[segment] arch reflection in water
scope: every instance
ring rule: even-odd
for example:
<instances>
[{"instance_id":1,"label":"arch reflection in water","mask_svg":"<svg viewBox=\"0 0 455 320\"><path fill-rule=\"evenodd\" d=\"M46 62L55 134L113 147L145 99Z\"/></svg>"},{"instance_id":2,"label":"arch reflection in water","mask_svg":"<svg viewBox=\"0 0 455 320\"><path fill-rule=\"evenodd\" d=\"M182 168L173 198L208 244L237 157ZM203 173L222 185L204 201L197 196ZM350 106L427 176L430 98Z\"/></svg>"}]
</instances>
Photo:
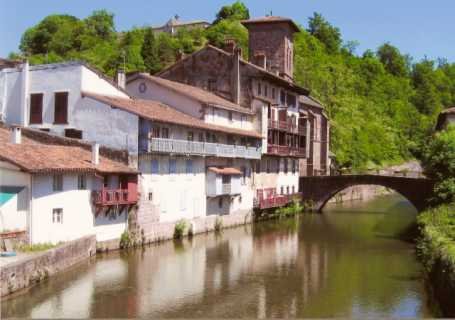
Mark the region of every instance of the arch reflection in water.
<instances>
[{"instance_id":1,"label":"arch reflection in water","mask_svg":"<svg viewBox=\"0 0 455 320\"><path fill-rule=\"evenodd\" d=\"M341 316L345 317L432 316L425 304L426 298L419 265L415 260L412 244L402 241L398 236L415 220L415 213L400 198L383 198L363 205L355 212L352 207L329 206L324 215L314 214L225 230L221 235L209 234L178 242L171 241L141 249L104 255L93 261L36 286L23 295L3 302L1 316L52 317L210 317L320 317ZM388 208L386 213L377 213L378 208Z\"/></svg>"}]
</instances>

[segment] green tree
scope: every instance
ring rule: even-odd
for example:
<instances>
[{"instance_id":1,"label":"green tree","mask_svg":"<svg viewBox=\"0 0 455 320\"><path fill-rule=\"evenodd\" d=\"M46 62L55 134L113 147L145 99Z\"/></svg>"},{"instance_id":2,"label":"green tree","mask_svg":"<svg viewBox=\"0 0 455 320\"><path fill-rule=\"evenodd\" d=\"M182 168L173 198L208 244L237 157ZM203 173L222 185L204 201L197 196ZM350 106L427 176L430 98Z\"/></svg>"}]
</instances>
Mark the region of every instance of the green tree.
<instances>
[{"instance_id":1,"label":"green tree","mask_svg":"<svg viewBox=\"0 0 455 320\"><path fill-rule=\"evenodd\" d=\"M436 193L436 197L435 201L438 203L447 203L455 201L455 125L451 125L447 129L436 134L430 138L423 148L424 150L422 161L426 175L430 178L436 181L435 191Z\"/></svg>"},{"instance_id":2,"label":"green tree","mask_svg":"<svg viewBox=\"0 0 455 320\"><path fill-rule=\"evenodd\" d=\"M315 12L312 17L309 18L309 27L308 29L309 33L318 39L324 44L326 48L329 53L333 53L338 52L342 43L341 35L340 30L336 27L332 26L320 13Z\"/></svg>"},{"instance_id":3,"label":"green tree","mask_svg":"<svg viewBox=\"0 0 455 320\"><path fill-rule=\"evenodd\" d=\"M398 49L389 43L385 43L378 48L377 52L377 56L388 72L395 76L403 77L407 76L409 68L408 67L406 58L402 55Z\"/></svg>"},{"instance_id":4,"label":"green tree","mask_svg":"<svg viewBox=\"0 0 455 320\"><path fill-rule=\"evenodd\" d=\"M116 33L115 35L114 15L105 10L99 10L95 11L88 17L84 20L88 33L94 36L100 38L104 40L110 40L116 37Z\"/></svg>"},{"instance_id":5,"label":"green tree","mask_svg":"<svg viewBox=\"0 0 455 320\"><path fill-rule=\"evenodd\" d=\"M158 52L157 43L153 30L150 28L148 28L145 33L144 37L144 41L141 49L141 53L144 63L146 69L149 73L153 74L157 72L161 69L161 65Z\"/></svg>"},{"instance_id":6,"label":"green tree","mask_svg":"<svg viewBox=\"0 0 455 320\"><path fill-rule=\"evenodd\" d=\"M227 5L222 7L218 13L216 14L216 18L214 22L212 23L216 24L223 20L227 19L234 20L246 20L250 18L249 10L245 5L243 2L237 1L231 5Z\"/></svg>"}]
</instances>

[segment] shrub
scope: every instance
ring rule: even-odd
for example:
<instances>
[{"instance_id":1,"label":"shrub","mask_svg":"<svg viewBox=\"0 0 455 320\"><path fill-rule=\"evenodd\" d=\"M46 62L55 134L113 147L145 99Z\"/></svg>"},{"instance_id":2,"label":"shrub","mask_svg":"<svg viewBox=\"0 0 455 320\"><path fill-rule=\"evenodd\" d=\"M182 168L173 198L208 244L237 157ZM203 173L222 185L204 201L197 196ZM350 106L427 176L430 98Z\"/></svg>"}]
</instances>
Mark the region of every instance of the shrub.
<instances>
[{"instance_id":1,"label":"shrub","mask_svg":"<svg viewBox=\"0 0 455 320\"><path fill-rule=\"evenodd\" d=\"M128 231L124 231L121 235L120 240L120 248L126 248L130 247L132 243L131 244L131 239L129 234Z\"/></svg>"},{"instance_id":2,"label":"shrub","mask_svg":"<svg viewBox=\"0 0 455 320\"><path fill-rule=\"evenodd\" d=\"M17 244L19 245L15 246L15 250L22 252L36 252L48 250L58 246L51 243L41 243L39 244Z\"/></svg>"},{"instance_id":3,"label":"shrub","mask_svg":"<svg viewBox=\"0 0 455 320\"><path fill-rule=\"evenodd\" d=\"M175 224L174 233L174 238L179 239L181 239L184 235L187 228L187 222L183 219L182 219Z\"/></svg>"}]
</instances>

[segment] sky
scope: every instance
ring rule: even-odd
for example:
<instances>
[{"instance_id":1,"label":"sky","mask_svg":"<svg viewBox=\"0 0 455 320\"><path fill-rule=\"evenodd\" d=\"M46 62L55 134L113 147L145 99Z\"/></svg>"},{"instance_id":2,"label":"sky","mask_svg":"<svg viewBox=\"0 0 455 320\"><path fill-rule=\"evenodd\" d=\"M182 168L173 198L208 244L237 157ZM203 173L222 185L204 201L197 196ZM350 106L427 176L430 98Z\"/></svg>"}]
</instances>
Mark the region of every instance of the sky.
<instances>
[{"instance_id":1,"label":"sky","mask_svg":"<svg viewBox=\"0 0 455 320\"><path fill-rule=\"evenodd\" d=\"M290 17L303 26L307 26L309 16L318 11L331 23L340 28L344 41L359 41L356 53L361 54L367 49L375 49L383 43L388 42L398 47L402 53L410 54L416 62L426 57L432 59L445 58L450 62L455 62L455 20L453 16L455 9L455 0L434 0L430 1L416 0L244 0L252 17L263 16L271 12L275 15ZM154 25L162 25L171 17L177 14L184 20L200 19L212 21L221 6L231 4L234 0L227 1L217 0L168 0L162 1L148 0L0 0L0 57L6 57L10 52L17 51L22 33L28 28L36 24L49 14L64 13L83 18L89 15L93 10L106 9L114 14L117 31L127 30L134 26Z\"/></svg>"}]
</instances>

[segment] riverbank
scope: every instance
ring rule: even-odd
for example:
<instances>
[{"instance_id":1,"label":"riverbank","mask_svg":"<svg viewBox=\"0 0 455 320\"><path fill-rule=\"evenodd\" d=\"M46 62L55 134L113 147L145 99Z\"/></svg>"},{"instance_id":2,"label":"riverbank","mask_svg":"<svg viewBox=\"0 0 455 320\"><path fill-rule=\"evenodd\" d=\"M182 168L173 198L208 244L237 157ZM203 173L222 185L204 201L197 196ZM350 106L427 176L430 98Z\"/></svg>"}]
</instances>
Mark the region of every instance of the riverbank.
<instances>
[{"instance_id":1,"label":"riverbank","mask_svg":"<svg viewBox=\"0 0 455 320\"><path fill-rule=\"evenodd\" d=\"M443 205L426 211L420 214L418 218L418 224L420 229L421 235L417 245L419 256L425 268L425 273L428 280L427 282L433 295L439 303L442 312L444 316L455 317L455 306L454 302L455 292L455 204Z\"/></svg>"}]
</instances>

